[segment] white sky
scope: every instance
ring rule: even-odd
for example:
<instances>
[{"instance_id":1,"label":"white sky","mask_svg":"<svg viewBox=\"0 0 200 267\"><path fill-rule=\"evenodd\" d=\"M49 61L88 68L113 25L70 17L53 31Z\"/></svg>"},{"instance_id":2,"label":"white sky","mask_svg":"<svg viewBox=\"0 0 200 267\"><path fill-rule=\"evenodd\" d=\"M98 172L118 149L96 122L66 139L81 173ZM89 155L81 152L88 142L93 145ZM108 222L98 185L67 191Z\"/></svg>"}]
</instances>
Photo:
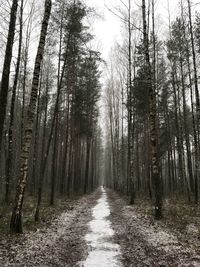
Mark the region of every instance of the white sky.
<instances>
[{"instance_id":1,"label":"white sky","mask_svg":"<svg viewBox=\"0 0 200 267\"><path fill-rule=\"evenodd\" d=\"M84 0L85 3L90 7L94 8L97 13L100 16L93 20L92 28L95 35L95 40L98 45L98 47L101 51L103 55L103 57L107 57L108 54L111 47L114 42L114 41L118 39L120 35L120 21L111 12L110 13L106 7L106 6L110 6L110 4L117 3L117 0L112 0L108 1L104 0Z\"/></svg>"},{"instance_id":2,"label":"white sky","mask_svg":"<svg viewBox=\"0 0 200 267\"><path fill-rule=\"evenodd\" d=\"M117 17L108 10L108 8L115 10L115 8L120 7L125 10L125 8L121 1L121 0L83 0L89 6L95 8L96 12L101 15L102 18L96 18L93 22L92 28L96 37L95 39L98 44L98 47L102 53L103 58L107 59L111 48L116 40L121 41L122 23L118 17ZM156 28L157 33L163 32L164 38L168 28L168 4L169 2L169 7L171 19L172 21L179 13L180 15L179 0L155 0L155 4ZM200 11L200 0L191 0L193 15L196 11ZM132 10L138 10L141 5L142 0L131 0ZM186 0L182 0L184 4L187 8L187 4ZM126 5L128 4L128 0L122 0Z\"/></svg>"},{"instance_id":3,"label":"white sky","mask_svg":"<svg viewBox=\"0 0 200 267\"><path fill-rule=\"evenodd\" d=\"M92 24L93 33L95 36L95 48L101 52L104 59L107 60L110 52L111 47L114 45L115 41L119 41L122 40L122 30L123 32L122 24L124 23L107 9L109 8L115 12L118 7L126 11L126 9L122 2L126 5L128 5L128 0L83 0L87 6L94 8L99 17L91 19L89 19L89 23ZM157 18L156 21L156 31L160 33L162 32L165 38L168 27L168 2L169 4L171 20L180 13L180 8L178 8L178 4L181 0L155 0L155 14ZM196 11L200 11L200 0L190 0L193 7L192 10L194 15ZM131 0L132 10L140 10L142 0ZM43 0L35 0L36 3L43 6ZM4 2L12 0L0 0L0 7ZM185 6L187 6L187 0L182 0ZM32 3L32 0L28 0L28 2ZM33 46L36 43L32 42ZM40 11L42 12L43 7ZM146 0L147 4L148 0Z\"/></svg>"}]
</instances>

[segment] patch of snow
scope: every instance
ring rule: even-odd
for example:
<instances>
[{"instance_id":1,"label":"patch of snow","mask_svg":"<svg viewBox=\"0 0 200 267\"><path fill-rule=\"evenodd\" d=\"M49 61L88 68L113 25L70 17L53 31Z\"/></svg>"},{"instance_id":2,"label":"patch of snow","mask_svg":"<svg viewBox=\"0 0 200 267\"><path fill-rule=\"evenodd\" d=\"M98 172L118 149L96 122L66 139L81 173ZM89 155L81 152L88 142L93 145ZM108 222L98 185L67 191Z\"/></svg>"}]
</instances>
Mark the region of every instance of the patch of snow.
<instances>
[{"instance_id":1,"label":"patch of snow","mask_svg":"<svg viewBox=\"0 0 200 267\"><path fill-rule=\"evenodd\" d=\"M140 236L144 239L147 244L153 247L158 250L162 250L168 255L172 254L173 255L177 255L181 264L177 267L188 266L200 267L200 259L197 257L192 258L187 258L187 255L196 255L192 247L188 246L183 248L181 241L179 241L178 236L162 225L158 223L151 224L146 217L142 217L138 214L130 207L125 207L125 215L127 219L132 218L132 225L136 231L140 233ZM195 225L191 224L187 226L187 233L190 234L199 233L198 229ZM181 258L184 253L183 259Z\"/></svg>"},{"instance_id":2,"label":"patch of snow","mask_svg":"<svg viewBox=\"0 0 200 267\"><path fill-rule=\"evenodd\" d=\"M90 231L85 237L86 242L91 249L87 258L81 265L85 267L117 267L122 266L118 258L120 255L120 246L112 242L111 239L115 233L112 228L111 223L107 218L110 214L110 208L107 200L107 196L106 192L103 187L101 187L102 195L97 204L92 210L93 220L88 224Z\"/></svg>"},{"instance_id":3,"label":"patch of snow","mask_svg":"<svg viewBox=\"0 0 200 267\"><path fill-rule=\"evenodd\" d=\"M189 224L188 226L187 224L186 230L188 234L197 234L198 236L199 232L199 229L197 228L198 227L193 224Z\"/></svg>"},{"instance_id":4,"label":"patch of snow","mask_svg":"<svg viewBox=\"0 0 200 267\"><path fill-rule=\"evenodd\" d=\"M164 250L166 252L180 250L180 245L178 241L178 238L171 233L167 232L167 230L163 229L155 228L154 226L150 225L147 226L138 221L137 224L137 228L140 232L145 238L145 241L154 246ZM136 215L135 217L134 215L134 220L138 220Z\"/></svg>"}]
</instances>

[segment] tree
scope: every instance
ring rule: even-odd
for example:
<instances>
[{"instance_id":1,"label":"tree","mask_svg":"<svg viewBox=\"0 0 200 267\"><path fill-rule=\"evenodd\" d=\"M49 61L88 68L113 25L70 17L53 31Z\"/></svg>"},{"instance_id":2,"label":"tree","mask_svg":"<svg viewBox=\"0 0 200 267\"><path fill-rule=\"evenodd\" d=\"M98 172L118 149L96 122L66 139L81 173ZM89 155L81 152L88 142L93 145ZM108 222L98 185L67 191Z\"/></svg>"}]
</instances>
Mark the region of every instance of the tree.
<instances>
[{"instance_id":1,"label":"tree","mask_svg":"<svg viewBox=\"0 0 200 267\"><path fill-rule=\"evenodd\" d=\"M200 117L200 105L199 92L198 79L196 57L195 45L194 38L193 25L192 20L192 16L190 0L187 0L188 4L189 25L190 36L192 51L193 66L194 72L194 80L195 90L196 108L196 117L197 115L196 123L197 133L199 137L200 131L199 127ZM195 184L195 202L197 205L199 198L199 194L198 190L199 184L197 176L196 175ZM199 157L199 143L198 146L198 153L197 157ZM198 168L198 166L196 163L196 168Z\"/></svg>"},{"instance_id":2,"label":"tree","mask_svg":"<svg viewBox=\"0 0 200 267\"><path fill-rule=\"evenodd\" d=\"M146 65L146 69L147 77L146 77L148 89L149 97L149 114L150 130L151 150L152 172L152 178L154 183L155 197L155 218L157 219L161 219L162 217L162 197L161 182L160 171L158 146L157 119L156 102L156 98L155 93L153 89L152 78L152 69L150 61L149 50L149 40L147 31L146 10L145 0L142 0L142 6L143 28L143 34L144 50Z\"/></svg>"},{"instance_id":3,"label":"tree","mask_svg":"<svg viewBox=\"0 0 200 267\"><path fill-rule=\"evenodd\" d=\"M1 84L0 91L0 151L1 153L1 148L3 132L5 117L6 115L7 99L9 87L9 82L11 63L13 46L14 42L15 30L16 21L18 5L18 0L13 0L11 10L9 27L7 41L3 68Z\"/></svg>"},{"instance_id":4,"label":"tree","mask_svg":"<svg viewBox=\"0 0 200 267\"><path fill-rule=\"evenodd\" d=\"M127 175L129 180L130 192L131 199L130 200L130 204L134 204L135 195L134 180L134 162L133 158L134 150L134 113L133 115L134 103L133 91L132 80L133 77L132 72L132 35L131 30L132 32L131 25L131 1L129 0L128 13L128 34L129 38L128 45L128 94L127 98L128 104L127 102L128 110L128 165L127 169L128 173Z\"/></svg>"},{"instance_id":5,"label":"tree","mask_svg":"<svg viewBox=\"0 0 200 267\"><path fill-rule=\"evenodd\" d=\"M16 93L18 81L19 73L20 69L21 55L22 47L23 27L23 10L24 2L25 1L21 0L20 17L20 23L19 38L18 55L16 65L16 70L13 87L12 90L12 95L10 113L10 118L9 131L8 150L8 156L6 162L6 183L5 198L5 202L8 203L9 201L10 187L11 173L12 169L13 151L13 135L14 117L15 105Z\"/></svg>"},{"instance_id":6,"label":"tree","mask_svg":"<svg viewBox=\"0 0 200 267\"><path fill-rule=\"evenodd\" d=\"M18 233L22 233L22 209L25 189L27 181L28 169L28 161L30 148L32 137L33 127L35 115L37 99L38 95L38 89L40 73L41 64L43 57L46 38L49 20L51 11L52 1L50 0L46 0L45 3L44 17L43 18L40 36L39 44L35 62L35 66L34 68L32 85L31 96L28 109L27 116L27 121L25 125L25 132L23 140L22 151L20 159L20 174L18 179L18 183L16 191L16 195L10 225L11 232Z\"/></svg>"}]
</instances>

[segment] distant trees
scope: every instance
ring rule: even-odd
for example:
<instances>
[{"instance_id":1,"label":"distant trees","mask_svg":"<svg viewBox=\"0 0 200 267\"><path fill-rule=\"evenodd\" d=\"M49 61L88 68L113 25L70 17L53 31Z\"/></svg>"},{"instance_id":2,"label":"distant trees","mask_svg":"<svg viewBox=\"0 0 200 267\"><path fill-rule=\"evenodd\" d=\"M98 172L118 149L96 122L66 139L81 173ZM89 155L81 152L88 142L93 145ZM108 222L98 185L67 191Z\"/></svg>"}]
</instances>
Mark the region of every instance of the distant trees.
<instances>
[{"instance_id":1,"label":"distant trees","mask_svg":"<svg viewBox=\"0 0 200 267\"><path fill-rule=\"evenodd\" d=\"M44 0L44 13L39 38L33 34L39 30L38 8L41 5L35 5L33 0L26 3L22 0L12 2L8 33L4 62L0 96L1 105L0 124L0 141L3 145L0 156L0 173L1 191L3 200L7 205L14 204L10 224L10 232L17 233L22 233L22 215L24 200L30 195L35 202L35 221L40 221L41 204L48 199L49 205L54 205L58 197L70 197L76 194L89 193L99 185L100 176L102 172L102 134L98 120L99 114L99 103L101 87L100 80L101 73L99 69L101 62L101 57L98 51L93 50L90 42L93 38L85 19L93 11L79 0L60 0L52 4L51 0ZM30 82L32 69L30 48L34 46L33 38L37 38L39 43L33 70L32 85ZM14 65L14 75L8 81ZM12 195L16 187L16 192L14 200Z\"/></svg>"},{"instance_id":2,"label":"distant trees","mask_svg":"<svg viewBox=\"0 0 200 267\"><path fill-rule=\"evenodd\" d=\"M112 61L119 64L112 64L105 95L107 107L107 118L114 117L116 104L119 108L117 119L119 126L116 130L112 118L107 134L111 141L107 143L105 151L106 165L106 176L112 175L112 179L107 179L107 184L119 191L130 195L130 181L133 180L134 195L136 199L143 195L148 196L155 204L155 217L159 220L162 216L162 203L164 198L173 196L186 197L189 202L198 203L199 179L199 134L198 111L198 59L197 55L199 47L199 20L197 14L196 21L196 27L193 21L190 1L180 3L180 16L172 23L169 18L169 35L162 41L160 36L156 34L159 25L156 24L155 5L154 0L147 6L145 1L141 1L141 7L139 13L132 8L131 17L121 10L121 14L126 14L124 17L119 16L126 28L126 34L131 21L131 41L130 35L124 37L124 44L113 47ZM124 159L126 168L121 164L113 170L117 156ZM126 1L122 6L128 11L130 2ZM131 126L133 130L131 136L134 143L130 144L130 130ZM127 169L133 163L133 174ZM121 143L120 149L116 149L115 143ZM140 22L134 19L140 15ZM129 79L131 69L132 74L131 83ZM120 173L120 177L115 177L116 173ZM116 140L113 147L112 140ZM115 179L115 184L110 182ZM130 110L132 114L130 120ZM131 52L129 47L131 43Z\"/></svg>"},{"instance_id":3,"label":"distant trees","mask_svg":"<svg viewBox=\"0 0 200 267\"><path fill-rule=\"evenodd\" d=\"M22 232L22 221L21 216L26 187L27 193L36 198L35 221L40 220L40 208L44 199L48 198L49 205L54 205L58 194L70 196L74 194L88 193L98 185L102 162L101 132L98 120L99 113L98 109L101 87L99 66L101 62L100 54L92 49L90 43L93 37L89 32L89 28L85 23L85 18L92 11L80 1L68 1L60 0L53 4L48 30L44 28L46 23L41 24L43 33L40 37L40 44L36 58L33 81L30 86L30 74L31 68L29 59L30 55L29 50L32 43L34 20L37 10L33 2L25 4L22 0L16 16L19 15L19 24L13 25L14 32L16 31L16 40L19 48L12 51L16 53L15 72L13 81L12 92L8 91L5 97L8 102L4 125L5 133L3 140L4 149L1 153L1 191L7 204L13 201L13 190L17 187L10 227L12 232ZM46 0L45 5L47 10L48 4ZM14 68L10 64L10 69ZM17 182L15 176L19 178ZM45 16L47 20L47 12Z\"/></svg>"},{"instance_id":4,"label":"distant trees","mask_svg":"<svg viewBox=\"0 0 200 267\"><path fill-rule=\"evenodd\" d=\"M44 193L49 195L49 204L54 206L56 194L65 195L88 193L98 185L101 168L101 133L98 123L98 103L100 96L100 76L99 65L101 61L99 53L86 47L85 44L90 42L92 37L84 23L84 19L90 10L80 1L60 1L54 4L50 20L51 2L46 0L43 20L33 76L29 106L26 106L27 84L27 65L30 36L31 19L28 23L26 45L22 51L23 0L20 12L20 30L17 66L11 103L9 145L6 174L6 202L13 198L10 194L11 175L13 171L12 160L14 160L15 149L12 132L15 119L13 112L16 108L16 90L18 84L18 99L20 107L21 125L20 137L22 140L19 176L10 226L11 232L22 232L22 210L26 186L31 195L37 198L35 216L37 222L40 218L40 209ZM12 179L12 189L15 184L15 179ZM57 33L52 36L52 31ZM53 48L57 43L56 50ZM54 65L57 60L57 66Z\"/></svg>"}]
</instances>

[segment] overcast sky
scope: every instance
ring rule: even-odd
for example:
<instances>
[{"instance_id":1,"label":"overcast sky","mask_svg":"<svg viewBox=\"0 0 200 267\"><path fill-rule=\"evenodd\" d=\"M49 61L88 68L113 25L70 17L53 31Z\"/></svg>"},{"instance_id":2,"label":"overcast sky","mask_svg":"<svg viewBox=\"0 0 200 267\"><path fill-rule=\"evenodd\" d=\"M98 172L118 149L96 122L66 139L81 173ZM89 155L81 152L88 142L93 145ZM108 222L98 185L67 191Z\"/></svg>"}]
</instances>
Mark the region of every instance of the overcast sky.
<instances>
[{"instance_id":1,"label":"overcast sky","mask_svg":"<svg viewBox=\"0 0 200 267\"><path fill-rule=\"evenodd\" d=\"M94 34L96 35L96 42L100 45L98 47L101 51L104 58L107 59L110 50L115 41L116 40L120 41L121 39L122 23L119 18L110 12L109 9L114 10L118 6L124 9L123 5L120 0L83 0L87 5L94 8L101 17L94 20L93 27ZM165 35L168 28L167 23L168 25L168 4L169 2L169 7L171 19L173 21L174 17L180 13L180 8L178 8L180 0L155 0L155 9L157 25L157 32L161 33L161 32ZM191 0L193 14L195 14L195 11L200 11L200 0ZM141 5L141 0L135 0L137 1L132 0L131 2L133 10L138 10ZM123 0L124 3L127 4L129 0ZM182 1L185 2L186 7L186 1L184 0Z\"/></svg>"},{"instance_id":2,"label":"overcast sky","mask_svg":"<svg viewBox=\"0 0 200 267\"><path fill-rule=\"evenodd\" d=\"M115 41L122 41L123 22L115 15L111 11L110 13L109 8L115 12L117 7L126 10L126 9L122 3L123 1L126 6L128 4L128 0L83 0L86 5L95 9L98 15L96 18L90 19L88 21L92 27L92 31L95 36L95 49L99 50L102 54L102 57L106 60L108 60L109 54L112 46L114 45ZM180 8L178 8L179 0L155 0L156 26L156 31L159 32L160 37L163 32L164 39L167 35L168 25L168 2L169 6L171 19L172 21L176 15L180 14ZM200 11L200 0L191 0L193 15L196 11ZM132 10L140 10L142 0L131 0ZM34 45L35 47L35 42L31 42L31 51L35 52ZM43 1L35 0L35 2L43 6ZM183 0L183 1L187 7L186 2L188 0ZM1 5L5 0L0 0ZM43 7L40 11L42 12ZM2 58L4 56L1 54ZM140 16L141 19L141 13Z\"/></svg>"},{"instance_id":3,"label":"overcast sky","mask_svg":"<svg viewBox=\"0 0 200 267\"><path fill-rule=\"evenodd\" d=\"M115 40L117 40L120 36L120 25L121 23L119 19L110 12L107 8L107 6L111 7L112 5L117 3L117 0L112 0L108 1L104 0L85 0L85 3L89 6L93 7L100 16L101 17L97 17L94 21L94 23L92 26L94 33L96 36L96 40L98 43L100 47L99 47L104 56L106 57L109 52L110 49Z\"/></svg>"}]
</instances>

